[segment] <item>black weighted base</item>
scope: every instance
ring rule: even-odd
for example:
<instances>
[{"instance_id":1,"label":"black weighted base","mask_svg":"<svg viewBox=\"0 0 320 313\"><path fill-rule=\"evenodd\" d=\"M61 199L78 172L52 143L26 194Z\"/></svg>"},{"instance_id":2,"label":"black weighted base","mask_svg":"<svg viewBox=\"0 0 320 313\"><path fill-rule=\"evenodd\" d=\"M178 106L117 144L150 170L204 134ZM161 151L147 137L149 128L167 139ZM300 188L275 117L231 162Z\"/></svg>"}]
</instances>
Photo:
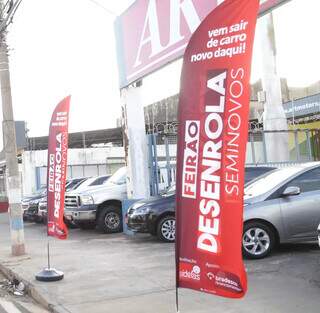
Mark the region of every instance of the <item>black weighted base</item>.
<instances>
[{"instance_id":1,"label":"black weighted base","mask_svg":"<svg viewBox=\"0 0 320 313\"><path fill-rule=\"evenodd\" d=\"M62 280L64 277L64 273L53 268L46 268L36 275L35 276L36 280L44 282L53 282Z\"/></svg>"}]
</instances>

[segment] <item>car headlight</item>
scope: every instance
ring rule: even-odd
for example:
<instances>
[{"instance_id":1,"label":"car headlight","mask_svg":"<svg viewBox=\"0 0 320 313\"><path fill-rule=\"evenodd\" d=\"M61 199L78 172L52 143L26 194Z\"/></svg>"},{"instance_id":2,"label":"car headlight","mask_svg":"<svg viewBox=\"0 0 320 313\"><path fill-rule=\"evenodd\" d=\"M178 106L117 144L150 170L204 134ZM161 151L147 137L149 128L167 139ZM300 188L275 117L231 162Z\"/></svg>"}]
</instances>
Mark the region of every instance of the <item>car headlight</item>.
<instances>
[{"instance_id":1,"label":"car headlight","mask_svg":"<svg viewBox=\"0 0 320 313\"><path fill-rule=\"evenodd\" d=\"M138 208L134 211L135 216L136 215L144 215L150 213L150 208L148 207L142 206Z\"/></svg>"},{"instance_id":2,"label":"car headlight","mask_svg":"<svg viewBox=\"0 0 320 313\"><path fill-rule=\"evenodd\" d=\"M84 195L80 197L81 203L81 204L85 205L89 205L94 204L93 198L91 196L87 195Z\"/></svg>"},{"instance_id":3,"label":"car headlight","mask_svg":"<svg viewBox=\"0 0 320 313\"><path fill-rule=\"evenodd\" d=\"M130 211L130 209L135 210L136 210L141 207L145 205L145 203L143 202L137 202L133 204L129 209Z\"/></svg>"}]
</instances>

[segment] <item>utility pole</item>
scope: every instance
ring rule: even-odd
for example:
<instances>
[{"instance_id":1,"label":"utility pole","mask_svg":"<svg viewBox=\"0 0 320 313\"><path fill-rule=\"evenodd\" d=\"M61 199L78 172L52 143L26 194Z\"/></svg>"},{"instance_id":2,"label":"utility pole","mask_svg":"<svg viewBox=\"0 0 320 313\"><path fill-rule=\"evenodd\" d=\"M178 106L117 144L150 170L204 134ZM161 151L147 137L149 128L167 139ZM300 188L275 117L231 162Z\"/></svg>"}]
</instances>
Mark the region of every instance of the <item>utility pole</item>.
<instances>
[{"instance_id":1,"label":"utility pole","mask_svg":"<svg viewBox=\"0 0 320 313\"><path fill-rule=\"evenodd\" d=\"M9 211L11 238L11 250L13 256L19 256L25 254L24 231L23 219L21 203L21 177L18 169L17 152L15 128L13 113L11 91L9 66L8 49L6 41L7 29L8 26L12 21L13 16L22 0L15 1L11 0L5 2L5 0L0 0L0 78L3 118L3 139L6 165L7 193L9 204Z\"/></svg>"}]
</instances>

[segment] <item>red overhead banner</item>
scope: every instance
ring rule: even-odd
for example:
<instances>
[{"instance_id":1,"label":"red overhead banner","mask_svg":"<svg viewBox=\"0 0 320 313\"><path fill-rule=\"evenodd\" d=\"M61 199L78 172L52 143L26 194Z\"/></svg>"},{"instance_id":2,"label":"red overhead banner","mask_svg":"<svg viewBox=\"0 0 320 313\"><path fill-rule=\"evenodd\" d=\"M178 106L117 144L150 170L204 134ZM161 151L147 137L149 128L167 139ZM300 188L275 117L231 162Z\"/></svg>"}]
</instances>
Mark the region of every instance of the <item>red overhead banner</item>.
<instances>
[{"instance_id":1,"label":"red overhead banner","mask_svg":"<svg viewBox=\"0 0 320 313\"><path fill-rule=\"evenodd\" d=\"M68 96L57 105L53 113L50 124L48 146L47 182L47 199L48 221L48 235L56 237L60 239L66 239L67 237L68 231L63 219L64 213L64 201L67 165L68 139L68 124L69 116L70 96Z\"/></svg>"},{"instance_id":2,"label":"red overhead banner","mask_svg":"<svg viewBox=\"0 0 320 313\"><path fill-rule=\"evenodd\" d=\"M249 81L254 35L259 4L259 0L227 0L209 14L192 36L185 53L182 72L179 105L179 130L178 141L176 211L176 252L177 286L233 298L240 298L246 293L247 285L241 250L243 223L243 201L244 169L248 127L249 103Z\"/></svg>"},{"instance_id":3,"label":"red overhead banner","mask_svg":"<svg viewBox=\"0 0 320 313\"><path fill-rule=\"evenodd\" d=\"M176 59L180 58L183 54L191 36L203 19L222 1L216 0L136 0L121 16L117 18L115 25L115 29L117 45L117 53L120 78L120 87L122 88ZM290 0L261 0L259 12L261 16L270 10Z\"/></svg>"}]
</instances>

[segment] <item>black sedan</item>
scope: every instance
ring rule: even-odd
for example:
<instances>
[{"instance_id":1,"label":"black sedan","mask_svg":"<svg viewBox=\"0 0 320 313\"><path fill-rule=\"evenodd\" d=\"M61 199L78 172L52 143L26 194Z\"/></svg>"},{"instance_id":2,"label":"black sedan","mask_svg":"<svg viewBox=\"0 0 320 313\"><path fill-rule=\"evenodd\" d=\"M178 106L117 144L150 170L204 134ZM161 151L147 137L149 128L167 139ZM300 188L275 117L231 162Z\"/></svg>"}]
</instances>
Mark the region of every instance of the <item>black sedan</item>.
<instances>
[{"instance_id":1,"label":"black sedan","mask_svg":"<svg viewBox=\"0 0 320 313\"><path fill-rule=\"evenodd\" d=\"M136 202L128 209L127 218L127 224L129 229L135 232L148 233L158 237L161 240L167 242L174 242L175 238L175 186L172 186L164 193L158 196ZM245 174L245 180L246 186L249 182L276 168L269 167L246 167Z\"/></svg>"},{"instance_id":2,"label":"black sedan","mask_svg":"<svg viewBox=\"0 0 320 313\"><path fill-rule=\"evenodd\" d=\"M135 232L142 232L149 233L158 237L161 241L173 242L175 239L175 186L173 186L164 193L156 197L153 197L147 200L142 200L135 203L130 207L127 214L128 222L127 221L128 228Z\"/></svg>"}]
</instances>

